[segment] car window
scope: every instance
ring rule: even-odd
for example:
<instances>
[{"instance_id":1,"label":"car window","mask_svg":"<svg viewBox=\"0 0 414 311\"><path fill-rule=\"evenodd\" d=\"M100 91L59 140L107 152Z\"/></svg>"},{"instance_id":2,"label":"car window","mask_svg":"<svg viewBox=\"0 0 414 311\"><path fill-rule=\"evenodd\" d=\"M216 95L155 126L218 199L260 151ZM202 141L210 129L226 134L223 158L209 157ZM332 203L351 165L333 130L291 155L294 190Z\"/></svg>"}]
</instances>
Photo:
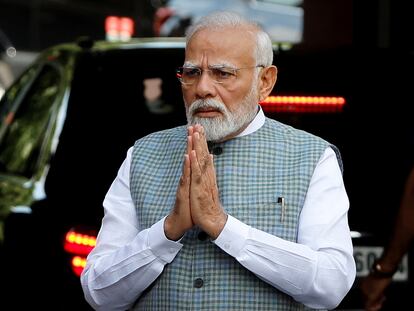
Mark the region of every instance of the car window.
<instances>
[{"instance_id":1,"label":"car window","mask_svg":"<svg viewBox=\"0 0 414 311\"><path fill-rule=\"evenodd\" d=\"M59 211L70 211L66 217L74 217L80 215L91 223L99 222L102 211L102 199L105 195L126 155L126 151L140 138L153 132L186 123L184 106L180 89L181 85L176 76L175 68L183 64L184 52L182 48L136 48L99 51L85 51L77 55L73 70L64 125L61 132L58 145L51 160L45 183L45 191L49 201L58 201L52 206L59 206ZM62 181L66 185L76 185L76 196L72 195L73 187L62 187ZM78 201L79 197L84 198L82 205ZM88 184L94 179L93 185ZM66 198L63 203L62 197Z\"/></svg>"},{"instance_id":2,"label":"car window","mask_svg":"<svg viewBox=\"0 0 414 311\"><path fill-rule=\"evenodd\" d=\"M0 138L0 172L11 174L22 175L30 178L34 173L37 166L40 155L48 142L47 138L53 129L53 124L51 124L51 110L58 91L60 76L58 70L50 65L46 65L41 70L27 92L21 89L21 85L27 84L27 80L32 78L33 73L30 69L7 94L2 102L2 114L6 115L5 119L2 125L2 130ZM18 96L25 96L20 100L13 100ZM13 103L13 107L8 107L9 103Z\"/></svg>"}]
</instances>

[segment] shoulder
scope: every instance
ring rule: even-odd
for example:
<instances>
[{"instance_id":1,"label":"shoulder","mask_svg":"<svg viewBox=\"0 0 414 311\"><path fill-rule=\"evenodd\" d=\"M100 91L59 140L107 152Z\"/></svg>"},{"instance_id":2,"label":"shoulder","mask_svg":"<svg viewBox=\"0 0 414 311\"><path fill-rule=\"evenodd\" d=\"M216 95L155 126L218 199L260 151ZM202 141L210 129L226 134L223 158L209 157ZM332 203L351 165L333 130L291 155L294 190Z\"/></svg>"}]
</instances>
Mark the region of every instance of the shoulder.
<instances>
[{"instance_id":1,"label":"shoulder","mask_svg":"<svg viewBox=\"0 0 414 311\"><path fill-rule=\"evenodd\" d=\"M327 149L332 149L335 154L342 171L343 167L341 155L337 147L326 140L316 135L311 133L266 117L265 130L273 136L273 140L279 143L279 151L283 151L290 158L302 159L305 157L317 161L321 159Z\"/></svg>"},{"instance_id":2,"label":"shoulder","mask_svg":"<svg viewBox=\"0 0 414 311\"><path fill-rule=\"evenodd\" d=\"M340 151L335 145L320 137L309 132L295 128L291 126L269 118L266 118L266 122L267 126L277 133L283 142L287 149L292 150L297 150L300 155L307 155L311 154L316 159L321 159L327 153L334 153L338 162L341 172L343 172L343 163Z\"/></svg>"},{"instance_id":3,"label":"shoulder","mask_svg":"<svg viewBox=\"0 0 414 311\"><path fill-rule=\"evenodd\" d=\"M328 141L316 135L311 133L280 122L270 118L266 117L265 126L275 133L279 138L284 140L288 143L297 144L307 144L318 145L325 149L331 145Z\"/></svg>"},{"instance_id":4,"label":"shoulder","mask_svg":"<svg viewBox=\"0 0 414 311\"><path fill-rule=\"evenodd\" d=\"M186 137L187 133L186 126L181 126L169 129L155 132L141 138L136 141L134 145L134 149L159 148L163 146L169 146L175 144L179 144L186 141Z\"/></svg>"}]
</instances>

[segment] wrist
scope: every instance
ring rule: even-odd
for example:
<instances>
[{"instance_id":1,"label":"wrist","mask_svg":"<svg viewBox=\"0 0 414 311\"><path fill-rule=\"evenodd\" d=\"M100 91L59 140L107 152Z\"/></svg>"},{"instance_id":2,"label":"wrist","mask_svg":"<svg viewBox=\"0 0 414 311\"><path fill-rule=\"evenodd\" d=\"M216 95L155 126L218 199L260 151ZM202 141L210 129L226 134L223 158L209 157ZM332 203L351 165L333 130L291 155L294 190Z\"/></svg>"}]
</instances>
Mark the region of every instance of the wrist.
<instances>
[{"instance_id":1,"label":"wrist","mask_svg":"<svg viewBox=\"0 0 414 311\"><path fill-rule=\"evenodd\" d=\"M213 240L217 239L226 224L227 220L227 214L223 213L222 212L221 216L211 221L206 222L202 227L204 230L210 237Z\"/></svg>"},{"instance_id":2,"label":"wrist","mask_svg":"<svg viewBox=\"0 0 414 311\"><path fill-rule=\"evenodd\" d=\"M170 240L174 241L178 241L184 234L185 233L181 231L177 231L177 226L176 222L172 221L170 216L168 216L165 218L164 225L164 233L166 237Z\"/></svg>"},{"instance_id":3,"label":"wrist","mask_svg":"<svg viewBox=\"0 0 414 311\"><path fill-rule=\"evenodd\" d=\"M392 278L398 269L398 265L397 267L390 266L383 263L382 263L380 259L376 259L371 267L370 274L376 277L383 278Z\"/></svg>"}]
</instances>

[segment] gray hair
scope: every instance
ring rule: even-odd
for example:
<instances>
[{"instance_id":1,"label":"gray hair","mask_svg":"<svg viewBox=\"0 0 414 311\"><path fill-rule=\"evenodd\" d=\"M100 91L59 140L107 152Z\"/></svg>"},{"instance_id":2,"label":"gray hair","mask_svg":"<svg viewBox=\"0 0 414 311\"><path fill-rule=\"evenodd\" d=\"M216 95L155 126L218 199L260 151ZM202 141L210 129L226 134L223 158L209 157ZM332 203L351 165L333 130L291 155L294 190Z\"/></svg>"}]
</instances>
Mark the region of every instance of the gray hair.
<instances>
[{"instance_id":1,"label":"gray hair","mask_svg":"<svg viewBox=\"0 0 414 311\"><path fill-rule=\"evenodd\" d=\"M234 12L224 11L217 11L203 17L187 29L186 36L186 41L187 45L195 33L203 29L218 29L231 27L235 28L240 27L245 27L250 28L253 30L256 37L256 44L255 53L256 65L261 65L268 66L272 65L273 57L273 51L271 39L267 33L256 23L246 19L240 15Z\"/></svg>"}]
</instances>

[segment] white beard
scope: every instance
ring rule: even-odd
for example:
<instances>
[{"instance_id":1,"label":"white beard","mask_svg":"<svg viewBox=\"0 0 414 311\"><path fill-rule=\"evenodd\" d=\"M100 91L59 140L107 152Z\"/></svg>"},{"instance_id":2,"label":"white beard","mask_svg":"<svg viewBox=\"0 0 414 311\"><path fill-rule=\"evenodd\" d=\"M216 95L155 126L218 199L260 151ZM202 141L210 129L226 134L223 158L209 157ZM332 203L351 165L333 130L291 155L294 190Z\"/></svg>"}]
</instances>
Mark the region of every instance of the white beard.
<instances>
[{"instance_id":1,"label":"white beard","mask_svg":"<svg viewBox=\"0 0 414 311\"><path fill-rule=\"evenodd\" d=\"M237 132L253 120L257 113L257 99L258 99L256 87L256 83L252 83L252 86L249 92L237 107L234 112L231 112L223 103L213 99L199 99L195 101L189 106L186 103L186 112L188 125L200 124L204 128L207 141L217 142L222 140L228 136ZM213 108L221 112L223 116L209 118L205 118L194 116L195 112L201 108Z\"/></svg>"}]
</instances>

